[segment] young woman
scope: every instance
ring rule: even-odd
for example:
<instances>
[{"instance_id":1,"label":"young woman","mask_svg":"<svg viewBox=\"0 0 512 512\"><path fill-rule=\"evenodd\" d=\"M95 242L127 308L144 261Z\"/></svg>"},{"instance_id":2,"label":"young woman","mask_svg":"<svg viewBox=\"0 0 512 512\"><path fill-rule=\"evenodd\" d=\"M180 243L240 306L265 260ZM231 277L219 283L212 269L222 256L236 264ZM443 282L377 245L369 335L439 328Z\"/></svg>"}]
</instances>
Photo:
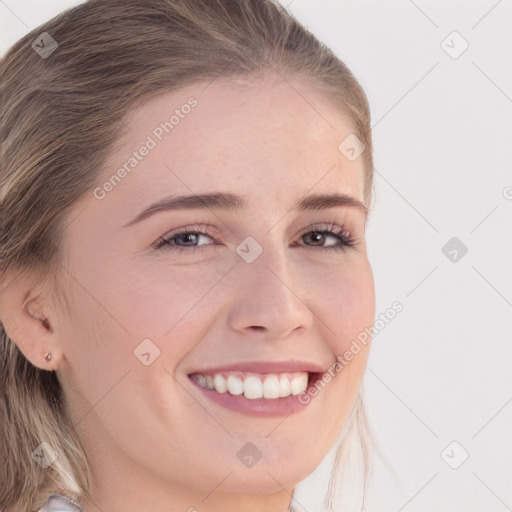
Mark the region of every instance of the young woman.
<instances>
[{"instance_id":1,"label":"young woman","mask_svg":"<svg viewBox=\"0 0 512 512\"><path fill-rule=\"evenodd\" d=\"M370 463L362 387L375 311L373 277L365 246L365 228L371 201L373 165L369 107L363 90L345 65L277 3L266 0L91 0L61 14L18 41L2 59L2 160L0 198L0 380L1 509L12 511L195 511L207 512L300 510L293 496L295 487L316 469L336 442L340 442L324 510L334 510L351 452L358 449L364 466L362 489Z\"/></svg>"}]
</instances>

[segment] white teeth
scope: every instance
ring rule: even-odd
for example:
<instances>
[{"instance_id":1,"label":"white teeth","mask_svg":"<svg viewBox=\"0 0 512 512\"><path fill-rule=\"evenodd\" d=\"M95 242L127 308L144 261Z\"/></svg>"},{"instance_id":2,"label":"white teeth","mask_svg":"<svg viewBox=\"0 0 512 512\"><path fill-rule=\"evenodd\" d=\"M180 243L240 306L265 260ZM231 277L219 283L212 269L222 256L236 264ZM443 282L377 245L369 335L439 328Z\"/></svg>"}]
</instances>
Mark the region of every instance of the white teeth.
<instances>
[{"instance_id":1,"label":"white teeth","mask_svg":"<svg viewBox=\"0 0 512 512\"><path fill-rule=\"evenodd\" d=\"M306 390L308 381L308 376L307 374L303 374L301 375L296 377L292 379L290 386L291 388L291 394L293 395L297 395L301 393Z\"/></svg>"},{"instance_id":2,"label":"white teeth","mask_svg":"<svg viewBox=\"0 0 512 512\"><path fill-rule=\"evenodd\" d=\"M218 374L217 373L214 377L213 381L215 390L220 393L225 393L227 390L227 386L226 381L222 375Z\"/></svg>"},{"instance_id":3,"label":"white teeth","mask_svg":"<svg viewBox=\"0 0 512 512\"><path fill-rule=\"evenodd\" d=\"M197 378L198 382L202 387L206 387L206 377L200 374L198 374Z\"/></svg>"},{"instance_id":4,"label":"white teeth","mask_svg":"<svg viewBox=\"0 0 512 512\"><path fill-rule=\"evenodd\" d=\"M303 392L307 389L309 376L307 372L301 372L277 374L245 374L241 372L225 373L218 373L213 376L196 373L194 376L199 385L205 388L222 393L228 392L232 395L238 396L243 394L246 399L274 399L287 397L291 395L297 395Z\"/></svg>"},{"instance_id":5,"label":"white teeth","mask_svg":"<svg viewBox=\"0 0 512 512\"><path fill-rule=\"evenodd\" d=\"M279 378L275 375L270 375L265 378L263 385L263 397L269 399L267 398L274 399L280 397L280 391Z\"/></svg>"},{"instance_id":6,"label":"white teeth","mask_svg":"<svg viewBox=\"0 0 512 512\"><path fill-rule=\"evenodd\" d=\"M279 379L279 390L280 396L284 396L285 397L290 395L291 394L290 387L290 380L282 374Z\"/></svg>"},{"instance_id":7,"label":"white teeth","mask_svg":"<svg viewBox=\"0 0 512 512\"><path fill-rule=\"evenodd\" d=\"M257 399L263 397L263 385L260 379L254 376L246 377L243 383L243 392L245 397L251 399ZM239 383L242 383L241 379Z\"/></svg>"},{"instance_id":8,"label":"white teeth","mask_svg":"<svg viewBox=\"0 0 512 512\"><path fill-rule=\"evenodd\" d=\"M239 395L243 394L244 390L244 388L242 380L232 375L229 375L227 381L227 389L231 395Z\"/></svg>"}]
</instances>

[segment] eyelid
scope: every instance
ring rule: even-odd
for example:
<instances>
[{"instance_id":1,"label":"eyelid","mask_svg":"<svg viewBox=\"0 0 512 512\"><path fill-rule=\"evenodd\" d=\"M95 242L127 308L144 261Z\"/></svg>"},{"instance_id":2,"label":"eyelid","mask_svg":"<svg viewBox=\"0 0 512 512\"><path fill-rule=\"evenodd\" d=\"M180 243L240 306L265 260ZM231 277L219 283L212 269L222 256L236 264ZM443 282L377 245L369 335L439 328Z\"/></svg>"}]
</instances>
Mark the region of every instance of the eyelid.
<instances>
[{"instance_id":1,"label":"eyelid","mask_svg":"<svg viewBox=\"0 0 512 512\"><path fill-rule=\"evenodd\" d=\"M301 236L312 231L318 230L319 231L326 230L330 231L334 234L344 234L348 237L351 237L351 232L345 228L341 225L335 222L329 222L317 222L310 225L299 232L298 236Z\"/></svg>"}]
</instances>

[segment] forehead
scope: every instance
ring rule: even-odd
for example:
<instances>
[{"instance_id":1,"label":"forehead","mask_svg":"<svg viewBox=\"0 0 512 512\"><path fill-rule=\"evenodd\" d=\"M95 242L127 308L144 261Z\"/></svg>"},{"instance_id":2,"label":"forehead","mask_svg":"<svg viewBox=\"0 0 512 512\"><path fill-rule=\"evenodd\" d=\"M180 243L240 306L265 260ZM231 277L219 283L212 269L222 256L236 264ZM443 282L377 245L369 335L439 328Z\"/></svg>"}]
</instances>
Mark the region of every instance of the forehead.
<instances>
[{"instance_id":1,"label":"forehead","mask_svg":"<svg viewBox=\"0 0 512 512\"><path fill-rule=\"evenodd\" d=\"M119 169L124 168L121 186L123 199L133 205L156 199L155 195L179 194L212 190L228 190L252 197L266 197L269 202L292 200L314 188L314 192L347 192L363 201L363 158L351 162L337 149L341 142L353 132L352 121L325 96L302 82L274 79L248 81L216 80L212 83L198 83L180 90L161 94L144 103L125 118L126 132L117 143L106 164L101 181L109 180ZM110 193L113 202L122 196L115 190Z\"/></svg>"}]
</instances>

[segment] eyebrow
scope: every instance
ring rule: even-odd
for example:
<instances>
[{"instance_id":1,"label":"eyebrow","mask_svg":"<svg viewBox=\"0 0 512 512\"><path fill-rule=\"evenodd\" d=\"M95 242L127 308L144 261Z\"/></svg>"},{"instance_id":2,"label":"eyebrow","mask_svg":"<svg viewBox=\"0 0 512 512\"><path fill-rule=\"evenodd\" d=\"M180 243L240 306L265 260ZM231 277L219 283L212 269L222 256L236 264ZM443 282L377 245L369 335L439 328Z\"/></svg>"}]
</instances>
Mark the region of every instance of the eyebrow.
<instances>
[{"instance_id":1,"label":"eyebrow","mask_svg":"<svg viewBox=\"0 0 512 512\"><path fill-rule=\"evenodd\" d=\"M128 227L145 219L158 212L187 209L207 209L224 210L238 212L245 208L247 205L246 197L241 196L231 193L216 192L212 193L166 197L152 204L140 213L132 220L122 227ZM297 210L307 210L314 211L323 210L335 207L350 207L358 209L366 216L368 213L368 208L363 202L349 195L333 193L334 194L313 194L305 197L292 209Z\"/></svg>"}]
</instances>

